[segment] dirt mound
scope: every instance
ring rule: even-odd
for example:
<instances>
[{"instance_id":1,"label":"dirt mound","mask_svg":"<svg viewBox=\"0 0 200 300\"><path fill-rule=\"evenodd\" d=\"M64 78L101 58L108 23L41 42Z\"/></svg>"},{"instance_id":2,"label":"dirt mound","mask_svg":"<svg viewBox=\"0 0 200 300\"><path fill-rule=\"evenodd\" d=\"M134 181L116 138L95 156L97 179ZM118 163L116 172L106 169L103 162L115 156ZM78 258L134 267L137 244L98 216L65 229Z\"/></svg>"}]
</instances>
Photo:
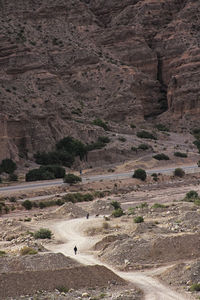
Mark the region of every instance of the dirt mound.
<instances>
[{"instance_id":1,"label":"dirt mound","mask_svg":"<svg viewBox=\"0 0 200 300\"><path fill-rule=\"evenodd\" d=\"M165 228L162 228L156 225L155 223L151 222L143 222L145 223L141 223L137 224L135 231L136 234L141 234L143 233L150 232L154 234L155 234L169 233L169 230Z\"/></svg>"},{"instance_id":2,"label":"dirt mound","mask_svg":"<svg viewBox=\"0 0 200 300\"><path fill-rule=\"evenodd\" d=\"M27 271L38 271L47 270L58 269L63 268L67 268L81 265L74 260L70 258L64 256L63 254L59 253L58 254L48 253L49 254L39 255L29 255L14 257L2 257L0 260L0 274L3 273L7 273Z\"/></svg>"},{"instance_id":3,"label":"dirt mound","mask_svg":"<svg viewBox=\"0 0 200 300\"><path fill-rule=\"evenodd\" d=\"M129 269L134 268L139 268L151 265L159 264L176 261L181 259L185 259L198 258L200 255L200 234L198 233L196 234L184 234L176 236L154 237L150 240L136 236L132 237L120 236L116 241L106 243L109 245L106 245L105 240L100 254L103 259L113 265L123 269L128 261Z\"/></svg>"},{"instance_id":4,"label":"dirt mound","mask_svg":"<svg viewBox=\"0 0 200 300\"><path fill-rule=\"evenodd\" d=\"M75 218L82 217L86 216L87 212L77 205L70 202L67 202L60 207L56 209L53 213L49 214L48 213L48 218L53 218L67 216L70 218Z\"/></svg>"},{"instance_id":5,"label":"dirt mound","mask_svg":"<svg viewBox=\"0 0 200 300\"><path fill-rule=\"evenodd\" d=\"M174 266L169 269L160 275L159 278L163 280L169 284L172 284L176 286L184 286L184 288L187 283L188 287L194 283L199 283L200 281L200 260L197 260L197 261L189 263L181 263Z\"/></svg>"},{"instance_id":6,"label":"dirt mound","mask_svg":"<svg viewBox=\"0 0 200 300\"><path fill-rule=\"evenodd\" d=\"M39 255L32 257L29 256L11 259L6 258L1 260L1 264L0 299L4 299L6 297L13 297L26 294L32 294L40 290L52 291L59 287L63 286L67 289L73 288L77 289L87 287L97 287L106 286L110 283L115 284L125 284L125 281L103 266L82 266L60 254Z\"/></svg>"},{"instance_id":7,"label":"dirt mound","mask_svg":"<svg viewBox=\"0 0 200 300\"><path fill-rule=\"evenodd\" d=\"M84 204L84 209L88 211L91 215L97 215L97 214L101 215L105 215L110 214L113 210L113 208L110 203L103 200L97 199L99 200L96 200L91 203L92 202Z\"/></svg>"}]
</instances>

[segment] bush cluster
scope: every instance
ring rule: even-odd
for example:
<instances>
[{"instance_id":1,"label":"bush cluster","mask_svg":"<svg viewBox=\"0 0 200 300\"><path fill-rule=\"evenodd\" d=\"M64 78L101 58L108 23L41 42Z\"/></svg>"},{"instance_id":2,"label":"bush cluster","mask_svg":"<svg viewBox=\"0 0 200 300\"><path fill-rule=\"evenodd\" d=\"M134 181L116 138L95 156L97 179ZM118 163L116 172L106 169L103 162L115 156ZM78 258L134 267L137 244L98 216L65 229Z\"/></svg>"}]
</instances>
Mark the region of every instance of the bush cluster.
<instances>
[{"instance_id":1,"label":"bush cluster","mask_svg":"<svg viewBox=\"0 0 200 300\"><path fill-rule=\"evenodd\" d=\"M35 239L51 239L52 235L52 233L49 229L43 228L39 229L41 230L36 231L33 235Z\"/></svg>"},{"instance_id":2,"label":"bush cluster","mask_svg":"<svg viewBox=\"0 0 200 300\"><path fill-rule=\"evenodd\" d=\"M41 166L41 167L37 169L33 169L26 173L26 181L31 181L44 180L48 180L58 178L64 178L65 174L65 169L60 166L56 165L49 165L45 166Z\"/></svg>"},{"instance_id":3,"label":"bush cluster","mask_svg":"<svg viewBox=\"0 0 200 300\"><path fill-rule=\"evenodd\" d=\"M14 173L14 172L17 168L16 163L11 159L6 159L2 160L2 161L0 165L0 173L6 172L4 173L10 174Z\"/></svg>"},{"instance_id":4,"label":"bush cluster","mask_svg":"<svg viewBox=\"0 0 200 300\"><path fill-rule=\"evenodd\" d=\"M187 153L180 152L176 152L175 151L174 156L178 157L187 158Z\"/></svg>"},{"instance_id":5,"label":"bush cluster","mask_svg":"<svg viewBox=\"0 0 200 300\"><path fill-rule=\"evenodd\" d=\"M112 201L111 204L114 208L114 211L112 212L112 216L116 217L114 218L118 217L121 217L124 213L119 202L117 201Z\"/></svg>"},{"instance_id":6,"label":"bush cluster","mask_svg":"<svg viewBox=\"0 0 200 300\"><path fill-rule=\"evenodd\" d=\"M159 153L161 154L154 155L153 158L157 160L169 160L169 157L163 153Z\"/></svg>"},{"instance_id":7,"label":"bush cluster","mask_svg":"<svg viewBox=\"0 0 200 300\"><path fill-rule=\"evenodd\" d=\"M33 248L26 246L24 246L24 247L20 249L20 255L33 255L38 253L38 251Z\"/></svg>"},{"instance_id":8,"label":"bush cluster","mask_svg":"<svg viewBox=\"0 0 200 300\"><path fill-rule=\"evenodd\" d=\"M137 136L140 138L152 139L157 140L156 134L155 136L154 134L144 130L141 130L143 131L137 132Z\"/></svg>"}]
</instances>

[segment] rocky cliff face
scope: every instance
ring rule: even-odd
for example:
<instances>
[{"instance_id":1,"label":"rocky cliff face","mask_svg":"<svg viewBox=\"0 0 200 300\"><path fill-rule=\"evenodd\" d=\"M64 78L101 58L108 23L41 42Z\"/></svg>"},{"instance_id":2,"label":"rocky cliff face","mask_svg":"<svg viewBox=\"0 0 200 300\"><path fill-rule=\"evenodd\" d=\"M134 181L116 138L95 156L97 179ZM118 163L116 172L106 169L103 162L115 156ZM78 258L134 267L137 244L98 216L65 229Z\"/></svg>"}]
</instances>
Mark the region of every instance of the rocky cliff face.
<instances>
[{"instance_id":1,"label":"rocky cliff face","mask_svg":"<svg viewBox=\"0 0 200 300\"><path fill-rule=\"evenodd\" d=\"M43 1L21 0L16 1L0 0L0 105L1 109L0 113L0 160L6 157L11 157L16 159L20 156L29 157L38 150L50 150L55 141L67 135L72 135L85 141L94 140L102 131L90 123L96 116L109 122L111 128L117 124L120 132L120 125L141 122L152 118L165 119L190 118L197 119L200 107L200 84L199 80L200 70L200 39L199 35L200 23L200 2L193 0L126 0L122 1L88 0L47 0Z\"/></svg>"}]
</instances>

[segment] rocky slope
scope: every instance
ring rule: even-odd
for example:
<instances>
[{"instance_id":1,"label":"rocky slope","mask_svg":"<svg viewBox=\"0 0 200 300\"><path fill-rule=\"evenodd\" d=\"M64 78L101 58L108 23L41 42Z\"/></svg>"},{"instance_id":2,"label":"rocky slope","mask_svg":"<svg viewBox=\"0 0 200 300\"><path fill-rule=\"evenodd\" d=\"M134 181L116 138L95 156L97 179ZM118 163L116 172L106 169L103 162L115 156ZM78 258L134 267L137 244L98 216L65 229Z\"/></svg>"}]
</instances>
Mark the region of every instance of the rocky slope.
<instances>
[{"instance_id":1,"label":"rocky slope","mask_svg":"<svg viewBox=\"0 0 200 300\"><path fill-rule=\"evenodd\" d=\"M97 117L108 121L111 129L117 126L119 133L121 124L142 123L157 117L159 122L180 119L180 123L198 121L200 87L199 78L200 36L199 38L200 21L199 17L200 3L194 0L127 0L123 1L85 0L26 1L20 0L16 1L0 0L0 7L0 108L0 159L10 157L16 160L20 157L30 158L37 150L50 150L57 140L67 135L72 135L84 141L94 141L98 135L102 135L103 130L90 123Z\"/></svg>"}]
</instances>

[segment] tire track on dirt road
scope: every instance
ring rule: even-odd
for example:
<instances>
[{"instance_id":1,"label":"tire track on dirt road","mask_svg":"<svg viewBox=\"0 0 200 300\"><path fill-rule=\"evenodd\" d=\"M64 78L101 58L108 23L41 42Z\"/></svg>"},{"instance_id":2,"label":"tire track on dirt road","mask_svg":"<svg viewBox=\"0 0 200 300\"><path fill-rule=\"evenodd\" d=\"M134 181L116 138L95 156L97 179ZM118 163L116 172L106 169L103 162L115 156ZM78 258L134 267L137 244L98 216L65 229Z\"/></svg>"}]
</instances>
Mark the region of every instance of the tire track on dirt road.
<instances>
[{"instance_id":1,"label":"tire track on dirt road","mask_svg":"<svg viewBox=\"0 0 200 300\"><path fill-rule=\"evenodd\" d=\"M145 296L145 300L190 300L189 295L186 296L178 293L160 282L156 279L150 276L148 270L148 275L143 272L124 272L118 271L94 257L91 248L100 238L84 236L83 230L95 225L96 226L100 225L103 219L91 218L88 221L84 218L56 222L48 225L53 232L57 240L57 244L50 244L46 247L53 252L57 253L60 252L67 256L72 258L85 265L103 265L125 280L129 281L142 290L143 290ZM78 252L75 257L73 249L76 244Z\"/></svg>"}]
</instances>

